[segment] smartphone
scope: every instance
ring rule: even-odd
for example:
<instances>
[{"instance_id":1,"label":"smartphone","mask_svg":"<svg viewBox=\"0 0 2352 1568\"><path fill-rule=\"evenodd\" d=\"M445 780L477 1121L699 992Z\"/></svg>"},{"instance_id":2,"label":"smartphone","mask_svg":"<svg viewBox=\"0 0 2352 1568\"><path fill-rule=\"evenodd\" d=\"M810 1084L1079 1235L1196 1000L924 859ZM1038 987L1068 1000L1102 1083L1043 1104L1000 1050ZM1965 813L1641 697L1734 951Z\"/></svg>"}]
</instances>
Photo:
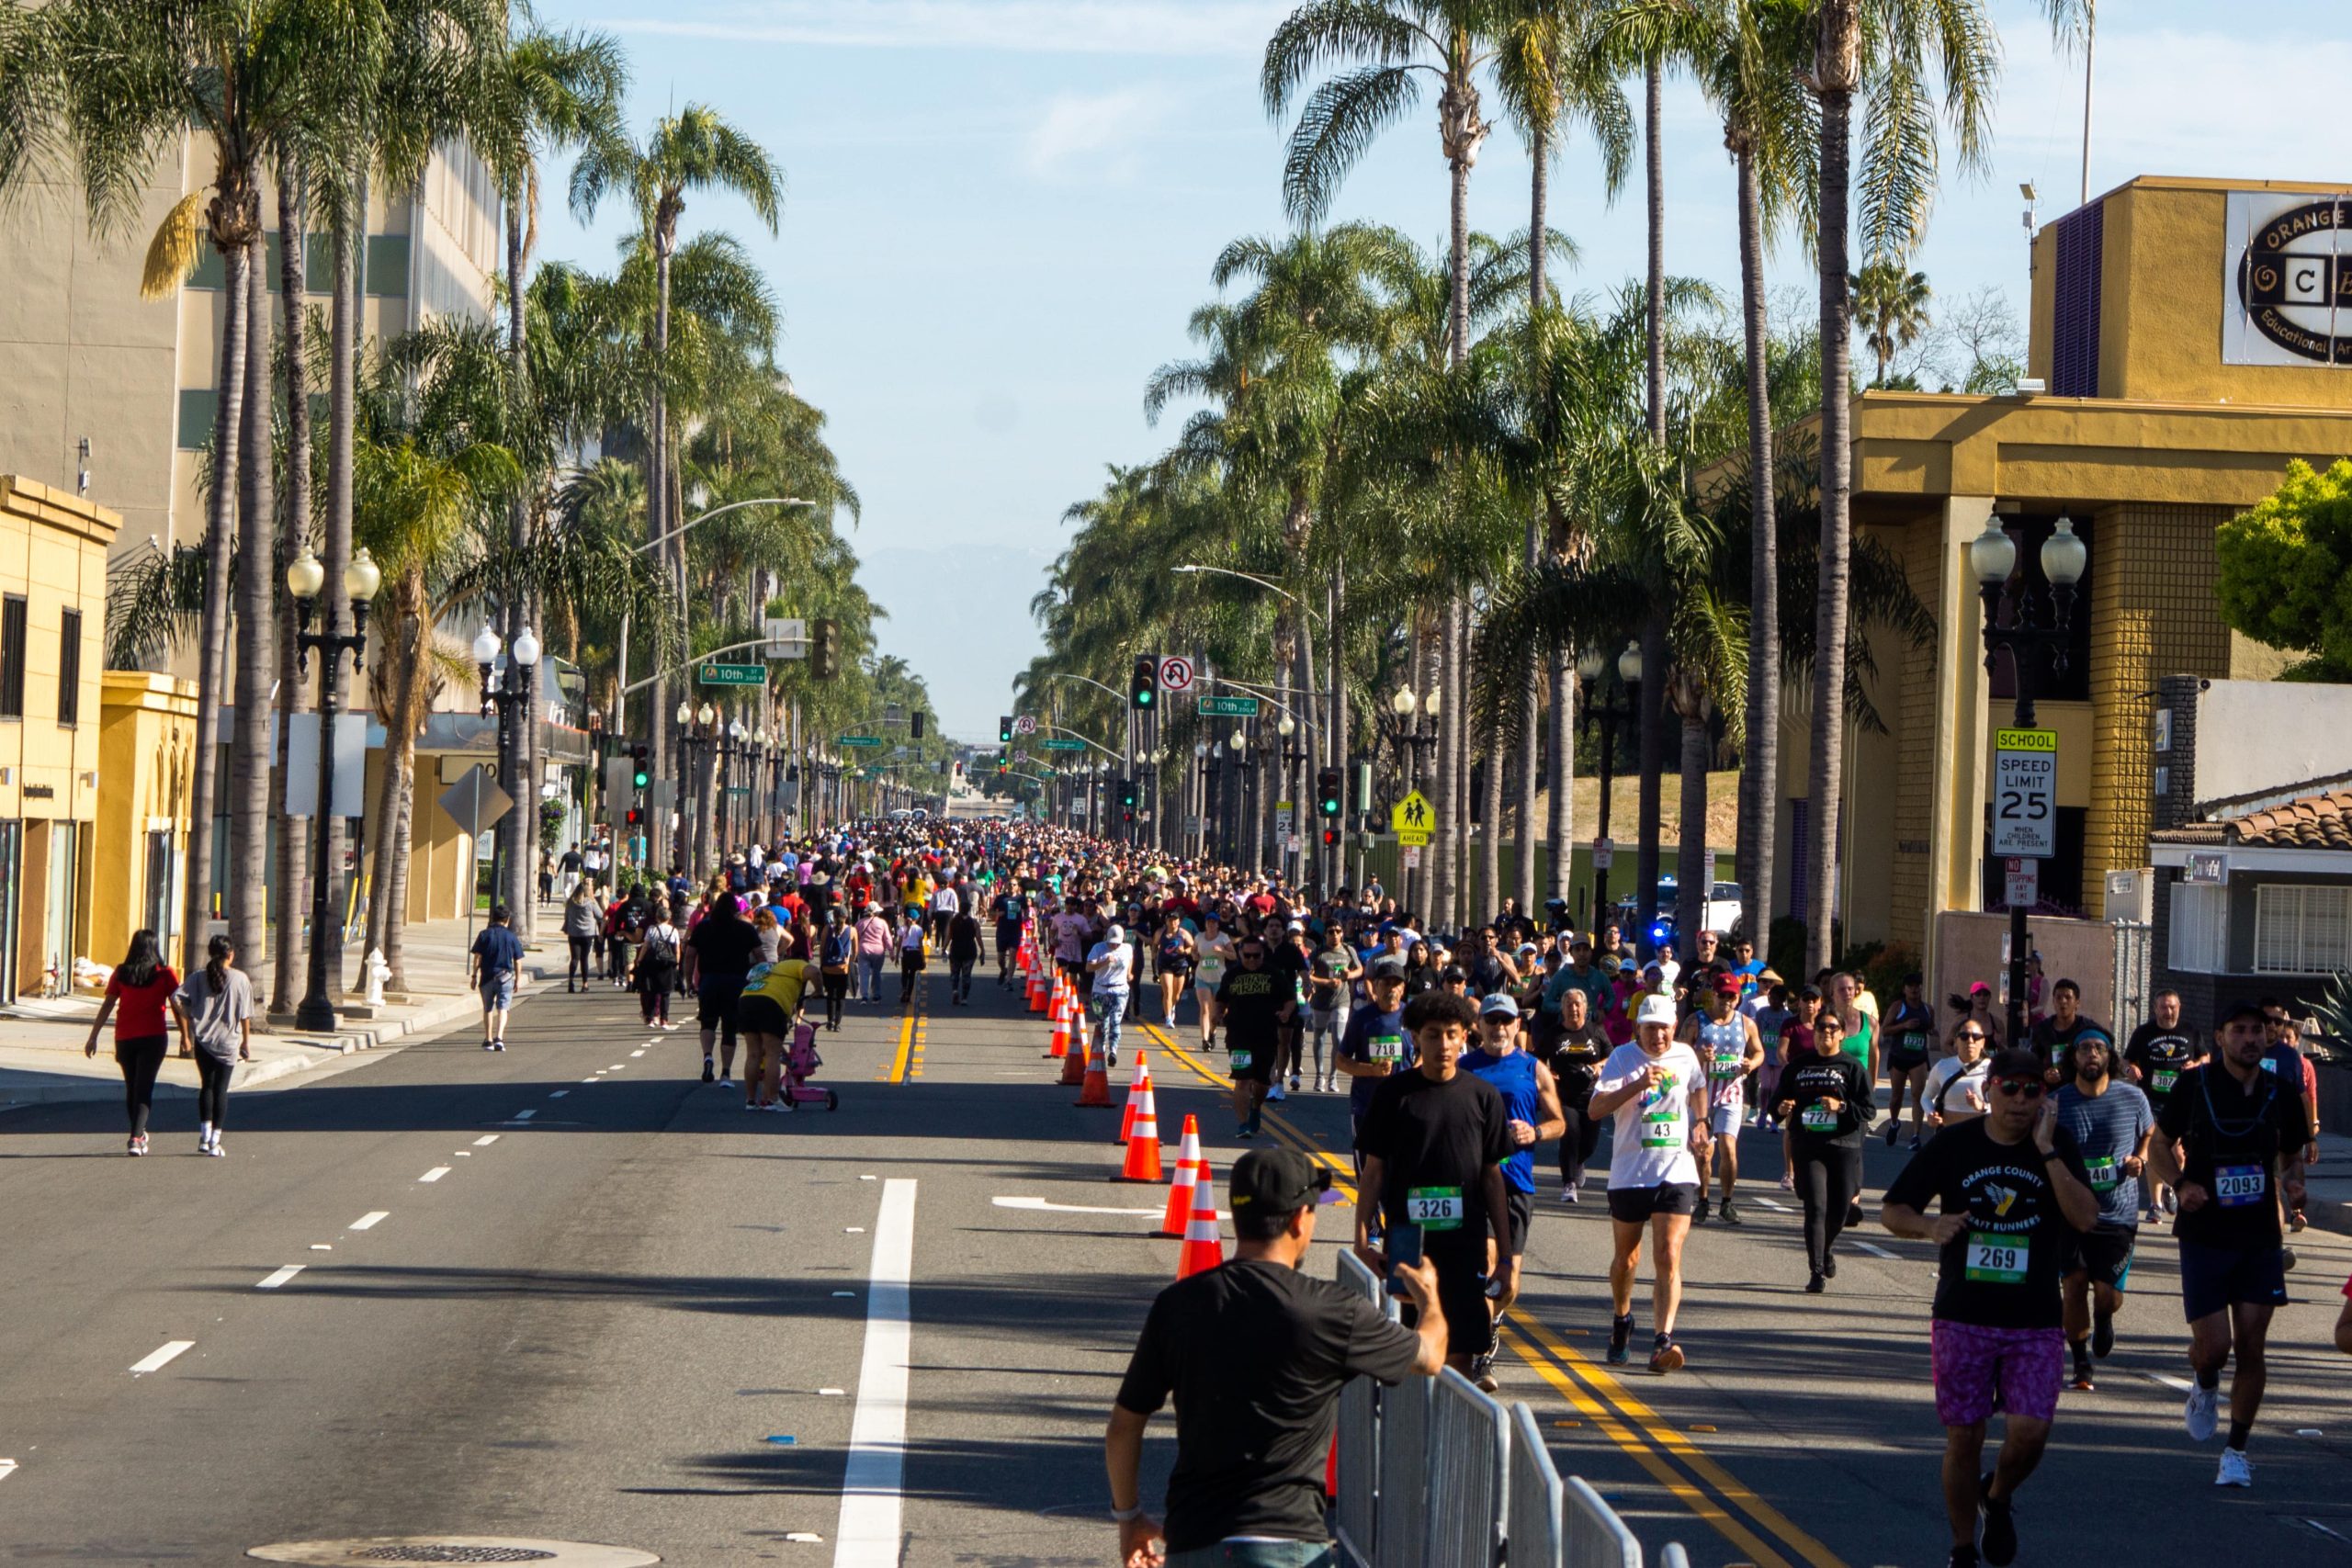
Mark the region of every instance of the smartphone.
<instances>
[{"instance_id":1,"label":"smartphone","mask_svg":"<svg viewBox=\"0 0 2352 1568\"><path fill-rule=\"evenodd\" d=\"M1410 1300L1410 1294L1396 1277L1399 1268L1418 1266L1423 1259L1421 1226L1416 1224L1403 1224L1391 1226L1385 1239L1385 1251L1391 1266L1391 1272L1386 1286L1389 1294L1397 1298Z\"/></svg>"}]
</instances>

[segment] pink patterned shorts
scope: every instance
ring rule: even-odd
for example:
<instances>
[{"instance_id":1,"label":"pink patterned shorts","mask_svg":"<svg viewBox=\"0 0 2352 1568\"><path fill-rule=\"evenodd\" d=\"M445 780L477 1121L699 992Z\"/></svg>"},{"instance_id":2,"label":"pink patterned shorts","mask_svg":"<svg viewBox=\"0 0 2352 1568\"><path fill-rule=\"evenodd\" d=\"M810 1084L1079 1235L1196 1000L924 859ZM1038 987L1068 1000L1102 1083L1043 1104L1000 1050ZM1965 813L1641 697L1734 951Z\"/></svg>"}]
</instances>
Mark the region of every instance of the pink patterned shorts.
<instances>
[{"instance_id":1,"label":"pink patterned shorts","mask_svg":"<svg viewBox=\"0 0 2352 1568\"><path fill-rule=\"evenodd\" d=\"M2062 1328L2001 1328L1936 1319L1931 1323L1931 1362L1938 1417L1945 1427L1969 1427L1986 1421L1993 1412L1996 1387L2002 1410L2008 1416L2047 1421L2054 1417L2064 1376L2064 1341Z\"/></svg>"}]
</instances>

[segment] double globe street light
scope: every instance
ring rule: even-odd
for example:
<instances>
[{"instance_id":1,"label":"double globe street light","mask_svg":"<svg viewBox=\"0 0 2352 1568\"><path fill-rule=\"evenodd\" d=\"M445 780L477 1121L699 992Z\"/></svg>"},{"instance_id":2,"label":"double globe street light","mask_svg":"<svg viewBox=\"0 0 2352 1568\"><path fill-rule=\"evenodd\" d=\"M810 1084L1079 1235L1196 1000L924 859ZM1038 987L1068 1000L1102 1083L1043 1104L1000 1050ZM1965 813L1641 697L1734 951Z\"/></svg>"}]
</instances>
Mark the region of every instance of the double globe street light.
<instances>
[{"instance_id":1,"label":"double globe street light","mask_svg":"<svg viewBox=\"0 0 2352 1568\"><path fill-rule=\"evenodd\" d=\"M308 676L309 654L314 650L323 654L319 699L320 737L318 793L313 813L315 852L307 989L294 1017L297 1029L331 1032L338 1021L327 978L332 969L340 987L341 931L332 918L330 833L325 829L334 806L334 740L339 706L337 686L344 653L353 654L355 673L364 663L367 619L371 602L381 586L381 573L366 548L356 549L345 569L343 584L349 606L353 630L346 634L334 631L331 610L323 630L311 631L316 599L325 583L325 567L309 548L287 568L286 582L297 608L296 664L298 680Z\"/></svg>"},{"instance_id":2,"label":"double globe street light","mask_svg":"<svg viewBox=\"0 0 2352 1568\"><path fill-rule=\"evenodd\" d=\"M490 625L485 624L470 649L479 673L481 715L497 718L497 755L502 774L525 755L514 732L517 709L526 705L542 649L534 632L526 624L507 647ZM502 779L519 816L494 848L492 882L493 903L503 902L512 865L527 866L534 815L521 767L516 766L512 778ZM507 661L499 663L503 650Z\"/></svg>"}]
</instances>

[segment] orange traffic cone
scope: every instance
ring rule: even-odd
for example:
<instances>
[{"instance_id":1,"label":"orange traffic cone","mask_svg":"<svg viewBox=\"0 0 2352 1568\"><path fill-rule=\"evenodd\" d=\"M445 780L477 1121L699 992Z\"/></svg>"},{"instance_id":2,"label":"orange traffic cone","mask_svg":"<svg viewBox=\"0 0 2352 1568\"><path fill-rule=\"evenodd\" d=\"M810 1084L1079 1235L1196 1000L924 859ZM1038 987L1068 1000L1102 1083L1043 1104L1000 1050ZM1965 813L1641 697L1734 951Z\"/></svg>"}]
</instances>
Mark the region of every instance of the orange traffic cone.
<instances>
[{"instance_id":1,"label":"orange traffic cone","mask_svg":"<svg viewBox=\"0 0 2352 1568\"><path fill-rule=\"evenodd\" d=\"M1131 1136L1140 1102L1140 1092L1149 1082L1146 1051L1139 1049L1136 1053L1135 1067L1124 1103L1121 1130L1117 1141L1124 1145Z\"/></svg>"},{"instance_id":2,"label":"orange traffic cone","mask_svg":"<svg viewBox=\"0 0 2352 1568\"><path fill-rule=\"evenodd\" d=\"M1178 1280L1219 1268L1225 1260L1218 1214L1214 1200L1214 1190L1208 1168L1204 1160L1196 1172L1192 1209L1180 1254Z\"/></svg>"},{"instance_id":3,"label":"orange traffic cone","mask_svg":"<svg viewBox=\"0 0 2352 1568\"><path fill-rule=\"evenodd\" d=\"M1072 1033L1069 994L1057 987L1055 998L1049 1007L1051 1021L1050 1046L1046 1055L1053 1060L1066 1058L1069 1052Z\"/></svg>"},{"instance_id":4,"label":"orange traffic cone","mask_svg":"<svg viewBox=\"0 0 2352 1568\"><path fill-rule=\"evenodd\" d=\"M1187 1113L1178 1156L1170 1185L1170 1196L1159 1234L1170 1237L1182 1237L1187 1232L1193 1195L1193 1190L1203 1163L1196 1114Z\"/></svg>"},{"instance_id":5,"label":"orange traffic cone","mask_svg":"<svg viewBox=\"0 0 2352 1568\"><path fill-rule=\"evenodd\" d=\"M1075 1087L1082 1085L1090 1071L1101 1070L1089 1066L1094 1059L1091 1044L1091 1031L1090 1023L1083 1011L1074 1010L1069 1039L1070 1049L1063 1060L1063 1070L1057 1081L1061 1086Z\"/></svg>"},{"instance_id":6,"label":"orange traffic cone","mask_svg":"<svg viewBox=\"0 0 2352 1568\"><path fill-rule=\"evenodd\" d=\"M1112 1109L1107 1078L1107 1068L1104 1057L1089 1050L1083 1073L1081 1097L1074 1103L1080 1108Z\"/></svg>"},{"instance_id":7,"label":"orange traffic cone","mask_svg":"<svg viewBox=\"0 0 2352 1568\"><path fill-rule=\"evenodd\" d=\"M1150 1090L1147 1085L1133 1135L1127 1143L1122 1169L1116 1180L1158 1182L1164 1178L1155 1104Z\"/></svg>"},{"instance_id":8,"label":"orange traffic cone","mask_svg":"<svg viewBox=\"0 0 2352 1568\"><path fill-rule=\"evenodd\" d=\"M1028 981L1026 1003L1028 1012L1042 1013L1047 1009L1047 988L1046 976L1042 967L1031 969Z\"/></svg>"}]
</instances>

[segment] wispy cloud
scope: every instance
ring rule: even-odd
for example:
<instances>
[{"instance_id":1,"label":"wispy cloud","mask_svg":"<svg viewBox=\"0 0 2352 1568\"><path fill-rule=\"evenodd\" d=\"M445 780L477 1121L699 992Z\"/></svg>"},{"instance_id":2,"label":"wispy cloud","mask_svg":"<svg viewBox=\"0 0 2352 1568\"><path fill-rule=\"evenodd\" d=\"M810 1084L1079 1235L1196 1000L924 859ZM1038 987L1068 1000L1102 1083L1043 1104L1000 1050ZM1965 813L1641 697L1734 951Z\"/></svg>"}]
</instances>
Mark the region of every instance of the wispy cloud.
<instances>
[{"instance_id":1,"label":"wispy cloud","mask_svg":"<svg viewBox=\"0 0 2352 1568\"><path fill-rule=\"evenodd\" d=\"M1051 181L1080 179L1096 183L1126 183L1139 173L1141 149L1168 119L1174 100L1165 90L1139 85L1099 93L1057 93L1047 104L1042 116L1023 139L1022 165L1033 177Z\"/></svg>"},{"instance_id":2,"label":"wispy cloud","mask_svg":"<svg viewBox=\"0 0 2352 1568\"><path fill-rule=\"evenodd\" d=\"M1117 53L1158 56L1255 54L1293 0L733 0L721 4L687 0L663 15L612 17L604 24L617 30L741 41L885 49L991 50L1035 53Z\"/></svg>"}]
</instances>

